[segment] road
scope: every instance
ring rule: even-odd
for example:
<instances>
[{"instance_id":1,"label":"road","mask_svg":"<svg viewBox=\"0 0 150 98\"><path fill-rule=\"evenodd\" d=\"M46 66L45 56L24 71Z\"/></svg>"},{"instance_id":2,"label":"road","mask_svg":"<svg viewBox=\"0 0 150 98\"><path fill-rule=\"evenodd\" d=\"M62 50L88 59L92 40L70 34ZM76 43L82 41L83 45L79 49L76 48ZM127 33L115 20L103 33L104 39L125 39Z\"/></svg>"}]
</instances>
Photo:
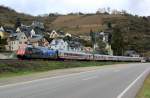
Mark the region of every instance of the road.
<instances>
[{"instance_id":1,"label":"road","mask_svg":"<svg viewBox=\"0 0 150 98\"><path fill-rule=\"evenodd\" d=\"M77 74L72 74L61 76L47 78L35 80L27 82L23 82L19 83L6 85L0 86L0 98L131 98L136 95L135 94L141 85L140 82L144 80L141 79L145 79L143 77L147 75L150 70L150 64L146 63L145 64L141 63L137 64L128 64L121 66L111 66L103 67L99 69L86 72L76 73Z\"/></svg>"}]
</instances>

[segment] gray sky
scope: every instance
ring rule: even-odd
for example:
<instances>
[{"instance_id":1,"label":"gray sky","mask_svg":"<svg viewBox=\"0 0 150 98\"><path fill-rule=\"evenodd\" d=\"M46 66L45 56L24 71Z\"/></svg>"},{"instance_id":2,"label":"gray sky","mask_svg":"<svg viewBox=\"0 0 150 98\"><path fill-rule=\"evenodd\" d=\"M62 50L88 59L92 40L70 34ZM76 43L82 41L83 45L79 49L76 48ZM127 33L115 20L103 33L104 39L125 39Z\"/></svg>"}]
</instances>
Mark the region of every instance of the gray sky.
<instances>
[{"instance_id":1,"label":"gray sky","mask_svg":"<svg viewBox=\"0 0 150 98\"><path fill-rule=\"evenodd\" d=\"M112 9L116 9L121 10L123 9L128 11L129 13L136 14L143 16L150 16L150 10L149 3L150 5L150 0L0 0L0 5L2 5L7 6L16 10L16 11L21 12L27 13L33 15L45 14L47 13L56 12L65 14L71 12L80 12L78 11L85 12L94 12L99 8L109 7Z\"/></svg>"}]
</instances>

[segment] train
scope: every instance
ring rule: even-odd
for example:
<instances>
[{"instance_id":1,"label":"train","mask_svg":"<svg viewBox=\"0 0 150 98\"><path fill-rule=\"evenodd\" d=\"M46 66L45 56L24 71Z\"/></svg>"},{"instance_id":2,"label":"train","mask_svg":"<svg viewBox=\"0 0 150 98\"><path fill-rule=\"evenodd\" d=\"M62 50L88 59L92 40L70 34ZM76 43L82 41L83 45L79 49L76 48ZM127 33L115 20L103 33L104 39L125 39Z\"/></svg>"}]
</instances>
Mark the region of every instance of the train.
<instances>
[{"instance_id":1,"label":"train","mask_svg":"<svg viewBox=\"0 0 150 98\"><path fill-rule=\"evenodd\" d=\"M40 59L57 60L74 60L91 61L114 61L131 62L142 62L144 61L143 57L135 57L119 56L104 55L98 54L89 53L81 52L68 51L60 50L55 50L44 47L35 47L29 46L25 48L22 48L18 49L17 54L16 52L18 59Z\"/></svg>"}]
</instances>

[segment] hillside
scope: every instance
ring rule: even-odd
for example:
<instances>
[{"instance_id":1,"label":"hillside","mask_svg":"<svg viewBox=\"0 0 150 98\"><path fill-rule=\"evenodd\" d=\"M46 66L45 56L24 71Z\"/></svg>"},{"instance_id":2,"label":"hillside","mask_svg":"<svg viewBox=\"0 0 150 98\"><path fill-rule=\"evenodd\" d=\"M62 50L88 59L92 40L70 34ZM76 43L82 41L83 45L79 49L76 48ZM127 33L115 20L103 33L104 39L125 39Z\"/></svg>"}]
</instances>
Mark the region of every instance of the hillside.
<instances>
[{"instance_id":1,"label":"hillside","mask_svg":"<svg viewBox=\"0 0 150 98\"><path fill-rule=\"evenodd\" d=\"M31 24L33 20L38 20L42 21L45 25L46 28L50 30L53 29L57 29L74 34L88 34L91 29L93 29L95 31L99 31L103 29L104 29L105 26L103 25L104 21L103 19L112 18L116 18L121 20L121 19L125 17L113 15L109 16L110 15L93 15L95 14L89 15L65 15L51 16L47 16L41 17L43 16L33 17L33 16L22 13L19 13L14 10L7 7L0 6L0 25L7 26L15 27L14 26L17 18L21 18L20 19L23 24L29 25Z\"/></svg>"},{"instance_id":2,"label":"hillside","mask_svg":"<svg viewBox=\"0 0 150 98\"><path fill-rule=\"evenodd\" d=\"M64 31L77 34L89 33L90 29L96 29L94 30L99 29L102 27L102 20L101 16L95 15L90 16L86 15L79 15L81 16L75 15L67 15L69 16L65 15L67 16L60 16L55 20L52 22L52 27L57 28L63 29Z\"/></svg>"},{"instance_id":3,"label":"hillside","mask_svg":"<svg viewBox=\"0 0 150 98\"><path fill-rule=\"evenodd\" d=\"M25 14L16 12L16 11L7 7L0 6L0 25L8 26L13 27L17 18L20 18L21 19L23 23L30 24L34 19L34 17L30 15Z\"/></svg>"},{"instance_id":4,"label":"hillside","mask_svg":"<svg viewBox=\"0 0 150 98\"><path fill-rule=\"evenodd\" d=\"M0 7L0 25L6 26L9 27L14 27L14 26L16 22L17 18L21 18L20 19L22 23L27 25L31 25L32 21L37 20L44 22L46 27L47 27L47 24L50 24L52 20L53 21L55 19L55 15L54 17L39 17L41 16L35 17L27 14L21 13L19 13L12 9L7 7L1 6Z\"/></svg>"},{"instance_id":5,"label":"hillside","mask_svg":"<svg viewBox=\"0 0 150 98\"><path fill-rule=\"evenodd\" d=\"M74 15L53 15L37 17L33 17L33 16L21 13L19 13L11 9L6 7L0 6L0 25L13 27L17 18L20 18L21 22L28 25L34 20L38 20L37 19L43 22L44 23L47 30L53 30L51 29L61 30L77 35L89 35L89 33L91 29L94 31L100 31L108 29L107 26L108 23L112 23L113 28L115 26L119 27L122 31L122 32L124 39L125 45L125 49L133 49L141 53L148 55L150 55L150 53L147 52L150 51L150 18L148 17L144 17L134 16L129 14L123 15L96 14L92 14Z\"/></svg>"},{"instance_id":6,"label":"hillside","mask_svg":"<svg viewBox=\"0 0 150 98\"><path fill-rule=\"evenodd\" d=\"M67 32L69 32L75 34L89 34L89 32L92 28L92 30L98 32L96 31L100 31L106 28L105 20L110 19L108 18L122 20L127 19L127 18L120 15L98 15L94 14L92 15L72 15L60 16L55 20L52 22L51 26L54 28L61 29Z\"/></svg>"}]
</instances>

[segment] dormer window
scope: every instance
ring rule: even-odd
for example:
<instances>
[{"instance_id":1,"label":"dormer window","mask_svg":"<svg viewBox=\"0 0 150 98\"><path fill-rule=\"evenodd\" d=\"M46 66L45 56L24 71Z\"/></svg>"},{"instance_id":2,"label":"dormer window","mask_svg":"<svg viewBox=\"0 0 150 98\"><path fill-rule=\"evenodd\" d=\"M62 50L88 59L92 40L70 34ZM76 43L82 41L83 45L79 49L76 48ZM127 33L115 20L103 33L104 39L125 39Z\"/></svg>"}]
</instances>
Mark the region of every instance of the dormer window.
<instances>
[{"instance_id":1,"label":"dormer window","mask_svg":"<svg viewBox=\"0 0 150 98\"><path fill-rule=\"evenodd\" d=\"M33 29L31 32L31 35L35 35L35 31Z\"/></svg>"}]
</instances>

